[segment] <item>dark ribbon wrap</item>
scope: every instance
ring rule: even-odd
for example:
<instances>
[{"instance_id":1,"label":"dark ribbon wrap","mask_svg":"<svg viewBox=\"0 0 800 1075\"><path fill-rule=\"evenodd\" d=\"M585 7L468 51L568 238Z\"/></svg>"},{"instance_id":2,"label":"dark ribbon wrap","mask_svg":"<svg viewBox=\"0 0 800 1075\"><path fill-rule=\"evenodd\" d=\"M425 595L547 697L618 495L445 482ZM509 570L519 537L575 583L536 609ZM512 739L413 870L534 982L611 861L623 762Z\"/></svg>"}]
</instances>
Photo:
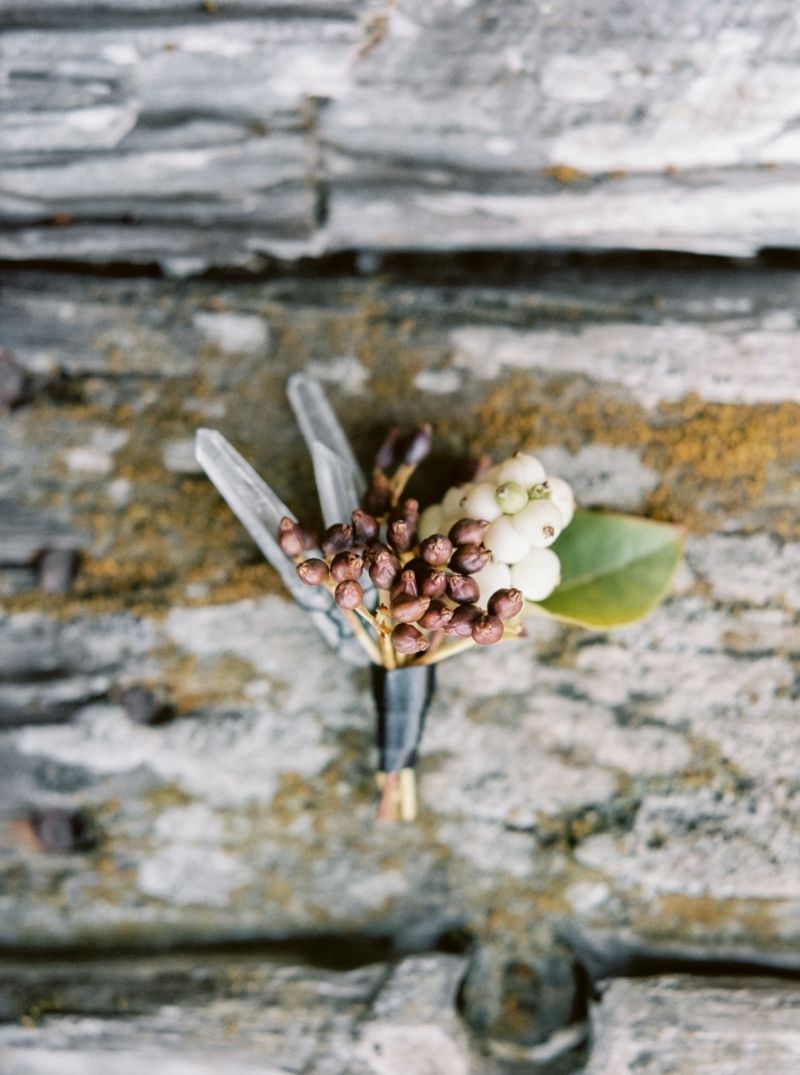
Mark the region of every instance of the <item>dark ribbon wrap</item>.
<instances>
[{"instance_id":1,"label":"dark ribbon wrap","mask_svg":"<svg viewBox=\"0 0 800 1075\"><path fill-rule=\"evenodd\" d=\"M378 716L378 743L380 754L379 770L388 773L415 767L426 715L435 687L435 666L413 666L391 669L372 665L372 685Z\"/></svg>"}]
</instances>

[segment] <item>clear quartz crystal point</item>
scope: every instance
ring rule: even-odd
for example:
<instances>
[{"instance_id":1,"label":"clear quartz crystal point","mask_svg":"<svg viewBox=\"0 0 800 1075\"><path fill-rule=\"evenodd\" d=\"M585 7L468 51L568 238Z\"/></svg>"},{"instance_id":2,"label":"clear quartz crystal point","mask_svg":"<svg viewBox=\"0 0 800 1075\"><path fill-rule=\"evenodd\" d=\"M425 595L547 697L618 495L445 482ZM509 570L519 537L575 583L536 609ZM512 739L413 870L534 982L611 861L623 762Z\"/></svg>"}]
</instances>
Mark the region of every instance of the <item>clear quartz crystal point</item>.
<instances>
[{"instance_id":1,"label":"clear quartz crystal point","mask_svg":"<svg viewBox=\"0 0 800 1075\"><path fill-rule=\"evenodd\" d=\"M301 372L290 376L287 386L287 395L312 459L326 526L349 519L351 512L359 505L367 484L347 437L317 381L308 374ZM318 474L318 461L324 461L323 472ZM337 472L333 482L333 470Z\"/></svg>"},{"instance_id":2,"label":"clear quartz crystal point","mask_svg":"<svg viewBox=\"0 0 800 1075\"><path fill-rule=\"evenodd\" d=\"M308 374L301 372L290 376L287 386L287 395L311 456L324 524L328 527L341 522L348 522L353 511L360 505L367 483L347 437L318 382ZM361 582L364 587L364 603L369 608L375 608L378 602L378 593L367 579Z\"/></svg>"},{"instance_id":3,"label":"clear quartz crystal point","mask_svg":"<svg viewBox=\"0 0 800 1075\"><path fill-rule=\"evenodd\" d=\"M321 441L313 439L310 448L315 478L324 523L327 528L339 522L348 522L353 511L359 506L360 499L353 472L342 464L341 457L332 451Z\"/></svg>"},{"instance_id":4,"label":"clear quartz crystal point","mask_svg":"<svg viewBox=\"0 0 800 1075\"><path fill-rule=\"evenodd\" d=\"M326 527L339 522L347 522L355 508L359 506L360 500L352 472L341 465L340 457L334 453L321 442L315 439L311 444L311 452L316 484L324 521ZM366 575L361 581L364 592L364 604L371 609L377 608L378 600L377 591Z\"/></svg>"},{"instance_id":5,"label":"clear quartz crystal point","mask_svg":"<svg viewBox=\"0 0 800 1075\"><path fill-rule=\"evenodd\" d=\"M282 551L276 539L281 517L286 516L296 520L295 516L267 484L219 432L201 428L196 435L196 458L235 514L245 527L265 557L278 572L286 588L304 610L308 612L317 628L331 647L344 659L351 663L363 666L370 662L345 619L326 589L307 586L297 577L294 564ZM310 550L309 555L319 555L318 551Z\"/></svg>"}]
</instances>

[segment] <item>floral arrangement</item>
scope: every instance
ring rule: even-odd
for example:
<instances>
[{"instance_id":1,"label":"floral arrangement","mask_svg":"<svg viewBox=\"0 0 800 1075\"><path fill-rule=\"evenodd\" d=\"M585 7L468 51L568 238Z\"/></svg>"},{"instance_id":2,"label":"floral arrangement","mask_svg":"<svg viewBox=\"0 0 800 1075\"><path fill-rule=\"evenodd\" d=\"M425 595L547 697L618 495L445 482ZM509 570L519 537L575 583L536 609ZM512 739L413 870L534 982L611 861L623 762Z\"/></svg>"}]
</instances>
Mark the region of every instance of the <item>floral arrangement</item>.
<instances>
[{"instance_id":1,"label":"floral arrangement","mask_svg":"<svg viewBox=\"0 0 800 1075\"><path fill-rule=\"evenodd\" d=\"M416 429L404 445L394 430L380 449L364 504L352 512L350 521L333 523L322 536L321 557L304 558L304 551L315 542L289 516L281 519L279 541L284 552L296 560L298 577L309 585L327 587L339 608L358 617L352 624L372 660L389 668L433 664L474 645L490 645L522 635L521 617L526 600L538 601L550 596L560 580L560 560L550 547L575 514L571 488L562 479L547 476L539 460L522 452L479 475L479 480L451 489L442 501L420 514L418 501L403 496L407 482L430 448L431 427ZM360 628L359 620L371 627L369 633Z\"/></svg>"},{"instance_id":2,"label":"floral arrangement","mask_svg":"<svg viewBox=\"0 0 800 1075\"><path fill-rule=\"evenodd\" d=\"M219 433L201 429L197 435L197 458L330 645L353 664L371 663L378 720L380 818L412 820L416 815L415 763L438 663L469 648L517 640L525 635L524 617L538 613L590 627L613 627L643 617L664 596L681 555L681 536L672 526L630 516L578 511L570 485L548 473L536 457L521 450L497 465L480 465L470 482L450 489L440 502L424 509L405 493L408 481L430 450L433 430L426 424L404 437L393 429L380 446L368 484L344 434L318 383L303 373L289 380L288 395L312 458L326 530L318 541Z\"/></svg>"}]
</instances>

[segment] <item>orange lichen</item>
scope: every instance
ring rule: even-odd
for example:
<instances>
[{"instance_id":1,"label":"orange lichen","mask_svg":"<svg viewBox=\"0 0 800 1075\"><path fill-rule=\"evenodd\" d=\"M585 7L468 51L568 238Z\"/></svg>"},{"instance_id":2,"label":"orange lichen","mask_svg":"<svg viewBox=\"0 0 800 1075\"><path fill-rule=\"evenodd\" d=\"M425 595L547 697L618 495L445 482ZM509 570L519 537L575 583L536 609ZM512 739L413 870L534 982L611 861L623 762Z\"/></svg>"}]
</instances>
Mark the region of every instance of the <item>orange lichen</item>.
<instances>
[{"instance_id":1,"label":"orange lichen","mask_svg":"<svg viewBox=\"0 0 800 1075\"><path fill-rule=\"evenodd\" d=\"M589 178L587 173L574 166L565 163L562 163L547 167L541 170L543 175L553 179L562 184L570 184L586 180Z\"/></svg>"},{"instance_id":2,"label":"orange lichen","mask_svg":"<svg viewBox=\"0 0 800 1075\"><path fill-rule=\"evenodd\" d=\"M616 398L610 391L593 387L565 406L563 398L569 386L564 379L547 383L546 399L540 382L523 373L513 373L475 406L468 447L501 453L521 444L559 443L574 451L585 444L600 443L640 450L644 462L662 475L648 500L647 515L679 522L694 530L708 530L717 525L721 516L740 513L744 507L757 508L772 465L788 465L800 455L800 405L790 402L773 405L746 405L706 403L693 394L676 403L663 404L651 415L631 400ZM787 502L786 512L772 511L771 526L787 536L798 534L797 514Z\"/></svg>"},{"instance_id":3,"label":"orange lichen","mask_svg":"<svg viewBox=\"0 0 800 1075\"><path fill-rule=\"evenodd\" d=\"M137 357L151 373L137 374L138 400L107 404L109 386L97 375L82 380L83 400L38 398L16 418L24 442L44 459L52 457L55 481L40 490L38 503L68 510L73 524L91 536L72 593L59 599L32 592L4 599L10 609L46 607L55 616L128 610L159 616L177 604L226 602L282 589L278 579L206 477L169 473L160 457L165 440L190 437L198 424L217 424L297 511L308 505L312 523L318 522L311 467L284 397L287 372L343 355L355 355L369 373L363 394L348 394L333 383L327 388L360 457L367 462L384 426L432 420L436 434L436 451L418 477L413 494L438 496L457 475L457 457L487 452L499 456L520 446L559 444L572 451L596 443L632 448L660 477L644 508L651 516L680 522L696 532L714 528L728 515L747 527L748 517L784 536L797 536L800 525L793 507L800 484L795 465L800 452L800 406L792 403L750 406L705 403L694 395L647 412L618 387L594 383L584 376L516 371L490 383L467 379L461 395L442 397L418 390L414 378L421 369L446 368L450 353L440 318L454 316L447 305L434 320L412 291L392 290L378 281L307 284L299 308L283 300L280 288L268 293L233 289L202 292L191 308L179 288L161 294L158 315L183 326L195 308L256 312L270 323L270 358L226 355L210 342L201 343L193 373L163 373L156 364L159 338L141 332L135 313L117 311L117 320L136 340ZM130 440L115 453L109 477L72 473L53 450L53 429L67 446L79 444L94 425L128 430ZM580 304L533 295L516 302L527 318L578 321L586 315ZM95 342L115 375L123 378L132 361L130 347L101 339ZM128 504L117 507L108 496L108 482L123 477L131 484ZM205 402L223 405L223 418L202 418ZM105 295L88 289L92 301L108 301Z\"/></svg>"}]
</instances>

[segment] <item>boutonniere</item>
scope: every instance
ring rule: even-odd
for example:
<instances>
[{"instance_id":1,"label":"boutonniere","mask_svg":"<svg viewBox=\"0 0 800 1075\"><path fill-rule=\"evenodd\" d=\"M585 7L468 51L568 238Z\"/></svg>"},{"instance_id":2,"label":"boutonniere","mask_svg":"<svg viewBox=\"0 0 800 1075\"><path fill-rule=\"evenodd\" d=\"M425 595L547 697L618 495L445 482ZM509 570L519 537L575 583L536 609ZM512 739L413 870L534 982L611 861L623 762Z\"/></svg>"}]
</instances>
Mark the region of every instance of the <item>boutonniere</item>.
<instances>
[{"instance_id":1,"label":"boutonniere","mask_svg":"<svg viewBox=\"0 0 800 1075\"><path fill-rule=\"evenodd\" d=\"M452 487L440 502L422 509L416 500L405 495L407 483L430 450L433 430L425 424L405 435L393 429L381 445L368 482L319 383L304 373L289 378L288 397L311 456L325 530L314 536L219 432L203 429L197 432L196 458L326 640L347 663L370 666L378 719L380 819L413 820L417 812L415 766L438 663L469 649L517 641L525 636L525 616L545 615L570 623L601 629L629 623L648 613L666 593L681 554L681 534L668 524L617 514L577 511L571 487L562 479L549 474L534 455L523 451L478 471L471 482Z\"/></svg>"}]
</instances>

